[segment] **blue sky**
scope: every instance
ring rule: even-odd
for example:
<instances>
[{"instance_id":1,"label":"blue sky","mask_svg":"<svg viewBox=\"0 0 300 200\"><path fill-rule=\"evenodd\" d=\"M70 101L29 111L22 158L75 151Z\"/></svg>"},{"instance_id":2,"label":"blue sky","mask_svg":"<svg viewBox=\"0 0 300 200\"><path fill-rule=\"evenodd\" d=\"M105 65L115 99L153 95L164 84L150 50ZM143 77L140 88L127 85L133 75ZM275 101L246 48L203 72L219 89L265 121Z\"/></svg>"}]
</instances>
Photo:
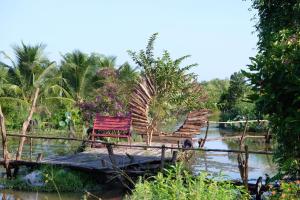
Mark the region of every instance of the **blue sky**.
<instances>
[{"instance_id":1,"label":"blue sky","mask_svg":"<svg viewBox=\"0 0 300 200\"><path fill-rule=\"evenodd\" d=\"M121 64L126 61L132 63L126 51L131 50L139 50L145 47L149 36L153 33L158 32L159 36L156 42L155 51L157 56L165 49L169 51L174 58L189 54L193 56L184 63L189 64L196 62L200 65L192 70L199 75L199 80L209 80L213 78L222 78L229 77L232 73L241 69L246 69L246 64L249 64L249 57L254 56L256 52L257 35L253 34L255 22L250 20L254 14L248 10L251 4L250 0L245 1L241 0L163 0L0 0L0 49L12 55L11 46L23 42L33 44L42 42L47 45L46 51L49 59L60 61L60 54L78 49L87 53L96 52L107 55L114 55L118 57L117 63Z\"/></svg>"}]
</instances>

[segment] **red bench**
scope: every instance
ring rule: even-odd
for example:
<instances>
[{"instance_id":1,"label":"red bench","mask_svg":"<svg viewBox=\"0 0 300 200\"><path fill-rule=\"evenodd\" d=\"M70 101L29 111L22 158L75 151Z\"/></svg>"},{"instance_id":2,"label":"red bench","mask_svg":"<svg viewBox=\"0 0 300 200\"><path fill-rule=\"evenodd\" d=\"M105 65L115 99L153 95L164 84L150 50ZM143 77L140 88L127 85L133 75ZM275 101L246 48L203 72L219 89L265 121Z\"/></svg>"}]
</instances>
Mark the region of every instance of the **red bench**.
<instances>
[{"instance_id":1,"label":"red bench","mask_svg":"<svg viewBox=\"0 0 300 200\"><path fill-rule=\"evenodd\" d=\"M94 141L98 138L106 137L119 138L128 138L128 142L131 146L131 115L125 117L121 117L117 116L116 117L112 116L101 116L97 114L94 120L93 130L90 136L92 141ZM94 143L92 143L92 148L98 146Z\"/></svg>"}]
</instances>

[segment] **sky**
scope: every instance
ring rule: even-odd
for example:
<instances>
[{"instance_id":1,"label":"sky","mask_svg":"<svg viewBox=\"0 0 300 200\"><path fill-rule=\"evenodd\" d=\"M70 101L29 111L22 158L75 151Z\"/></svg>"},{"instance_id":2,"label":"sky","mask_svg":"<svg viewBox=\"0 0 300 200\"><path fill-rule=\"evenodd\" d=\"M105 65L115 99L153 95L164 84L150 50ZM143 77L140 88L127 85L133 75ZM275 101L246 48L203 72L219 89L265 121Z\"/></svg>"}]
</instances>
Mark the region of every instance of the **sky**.
<instances>
[{"instance_id":1,"label":"sky","mask_svg":"<svg viewBox=\"0 0 300 200\"><path fill-rule=\"evenodd\" d=\"M199 75L198 81L209 80L215 78L228 78L233 73L241 69L246 69L246 65L250 63L249 57L256 55L257 36L254 32L255 21L251 20L255 11L249 11L251 4L250 0L145 0L0 0L0 50L13 56L12 45L18 45L22 41L26 44L32 44L42 43L46 44L46 55L52 60L59 62L62 54L78 49L87 53L95 52L107 55L117 56L117 64L120 65L127 61L134 65L126 50L138 51L145 48L149 37L158 31L159 35L155 43L155 55L160 56L163 50L168 50L174 59L185 55L192 56L182 64L199 63L192 71ZM0 61L5 61L2 55Z\"/></svg>"}]
</instances>

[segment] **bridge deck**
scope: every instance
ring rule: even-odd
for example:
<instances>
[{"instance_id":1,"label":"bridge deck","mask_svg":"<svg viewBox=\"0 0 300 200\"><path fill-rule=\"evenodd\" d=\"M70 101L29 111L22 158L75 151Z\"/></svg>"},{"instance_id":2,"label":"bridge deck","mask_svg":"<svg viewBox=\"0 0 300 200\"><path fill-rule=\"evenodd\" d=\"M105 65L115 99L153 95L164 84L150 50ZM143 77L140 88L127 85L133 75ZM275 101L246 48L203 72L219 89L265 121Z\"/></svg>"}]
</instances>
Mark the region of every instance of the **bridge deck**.
<instances>
[{"instance_id":1,"label":"bridge deck","mask_svg":"<svg viewBox=\"0 0 300 200\"><path fill-rule=\"evenodd\" d=\"M56 156L45 158L38 162L34 161L30 161L22 160L18 161L12 160L10 162L11 165L28 165L26 166L35 165L41 165L45 164L49 165L66 167L75 168L83 170L95 171L99 171L103 172L110 171L116 168L116 167L120 169L128 167L135 165L147 165L148 163L159 162L161 161L161 149L157 148L148 148L146 151L144 148L134 147L113 147L113 151L114 155L112 156L116 164L117 165L113 166L108 152L107 148L103 147L104 148L90 148L83 152L65 156ZM165 160L170 160L172 155L170 149L166 149L165 154ZM157 146L161 146L163 143L154 143L153 145ZM144 145L144 143L134 143L134 145Z\"/></svg>"}]
</instances>

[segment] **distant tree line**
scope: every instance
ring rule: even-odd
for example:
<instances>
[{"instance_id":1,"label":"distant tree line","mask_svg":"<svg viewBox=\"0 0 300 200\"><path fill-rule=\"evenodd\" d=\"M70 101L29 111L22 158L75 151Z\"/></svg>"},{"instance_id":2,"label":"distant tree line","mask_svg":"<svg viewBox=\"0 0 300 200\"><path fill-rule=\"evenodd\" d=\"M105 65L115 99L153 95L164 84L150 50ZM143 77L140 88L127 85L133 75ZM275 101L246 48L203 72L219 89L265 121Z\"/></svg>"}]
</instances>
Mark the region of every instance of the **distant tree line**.
<instances>
[{"instance_id":1,"label":"distant tree line","mask_svg":"<svg viewBox=\"0 0 300 200\"><path fill-rule=\"evenodd\" d=\"M95 53L87 54L78 50L63 54L59 63L49 60L45 54L45 44L30 45L22 43L13 47L14 53L13 58L2 51L0 55L0 104L6 119L7 128L14 129L21 128L24 121L28 119L30 111L34 112L30 119L37 121L40 127L51 126L55 128L63 128L69 126L79 125L90 126L96 113L107 115L128 115L131 94L140 77L146 74L154 78L155 85L157 92L150 109L150 118L155 118L162 125L191 110L202 108L206 97L202 91L202 87L197 81L197 76L188 71L197 64L182 66L181 62L190 56L185 56L173 60L168 51L164 51L162 56L154 57L154 44L157 34L153 34L150 38L146 49L138 52L128 51L137 66L132 66L126 62L118 66L116 62L116 57Z\"/></svg>"}]
</instances>

